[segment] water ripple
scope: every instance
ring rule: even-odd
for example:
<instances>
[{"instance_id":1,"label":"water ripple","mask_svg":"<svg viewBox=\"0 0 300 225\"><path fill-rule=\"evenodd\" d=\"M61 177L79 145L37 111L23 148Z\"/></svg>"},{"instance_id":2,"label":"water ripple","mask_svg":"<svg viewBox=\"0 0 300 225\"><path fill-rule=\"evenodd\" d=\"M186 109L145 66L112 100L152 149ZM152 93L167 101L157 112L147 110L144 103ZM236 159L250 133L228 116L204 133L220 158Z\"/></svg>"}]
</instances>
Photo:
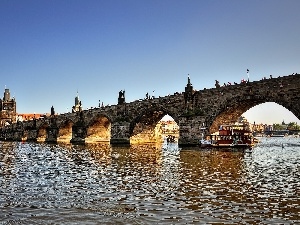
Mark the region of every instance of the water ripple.
<instances>
[{"instance_id":1,"label":"water ripple","mask_svg":"<svg viewBox=\"0 0 300 225\"><path fill-rule=\"evenodd\" d=\"M22 223L27 224L149 224L157 223L164 224L294 224L300 222L299 216L300 148L299 138L262 138L259 144L250 152L234 151L187 149L182 150L175 144L159 146L153 145L134 145L130 147L112 147L107 144L84 146L60 145L49 145L32 143L0 142L0 220L0 224Z\"/></svg>"}]
</instances>

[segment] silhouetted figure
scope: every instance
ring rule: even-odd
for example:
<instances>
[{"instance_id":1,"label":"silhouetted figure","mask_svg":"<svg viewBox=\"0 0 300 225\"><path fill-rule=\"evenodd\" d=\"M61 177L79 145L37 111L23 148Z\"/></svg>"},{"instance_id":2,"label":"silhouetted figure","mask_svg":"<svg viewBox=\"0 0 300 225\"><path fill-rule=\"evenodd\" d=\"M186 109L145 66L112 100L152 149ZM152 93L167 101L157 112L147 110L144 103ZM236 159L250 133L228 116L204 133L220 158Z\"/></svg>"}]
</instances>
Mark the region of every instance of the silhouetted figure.
<instances>
[{"instance_id":1,"label":"silhouetted figure","mask_svg":"<svg viewBox=\"0 0 300 225\"><path fill-rule=\"evenodd\" d=\"M54 107L52 105L51 110L51 114L52 116L55 115Z\"/></svg>"}]
</instances>

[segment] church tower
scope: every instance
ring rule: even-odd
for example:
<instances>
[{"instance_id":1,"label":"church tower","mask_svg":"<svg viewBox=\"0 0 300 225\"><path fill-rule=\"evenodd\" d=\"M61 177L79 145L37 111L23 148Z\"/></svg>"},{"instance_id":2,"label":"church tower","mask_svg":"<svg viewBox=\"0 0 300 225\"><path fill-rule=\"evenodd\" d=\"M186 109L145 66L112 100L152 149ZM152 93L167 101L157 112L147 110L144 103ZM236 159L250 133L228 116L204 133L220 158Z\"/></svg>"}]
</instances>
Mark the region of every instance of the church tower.
<instances>
[{"instance_id":1,"label":"church tower","mask_svg":"<svg viewBox=\"0 0 300 225\"><path fill-rule=\"evenodd\" d=\"M72 108L72 113L77 112L81 112L82 110L82 105L80 99L79 101L79 96L77 91L77 96L75 98L75 104Z\"/></svg>"},{"instance_id":2,"label":"church tower","mask_svg":"<svg viewBox=\"0 0 300 225\"><path fill-rule=\"evenodd\" d=\"M12 123L16 122L16 103L15 98L12 98L11 100L9 89L5 88L3 99L0 99L0 127L4 126L8 124L12 124Z\"/></svg>"}]
</instances>

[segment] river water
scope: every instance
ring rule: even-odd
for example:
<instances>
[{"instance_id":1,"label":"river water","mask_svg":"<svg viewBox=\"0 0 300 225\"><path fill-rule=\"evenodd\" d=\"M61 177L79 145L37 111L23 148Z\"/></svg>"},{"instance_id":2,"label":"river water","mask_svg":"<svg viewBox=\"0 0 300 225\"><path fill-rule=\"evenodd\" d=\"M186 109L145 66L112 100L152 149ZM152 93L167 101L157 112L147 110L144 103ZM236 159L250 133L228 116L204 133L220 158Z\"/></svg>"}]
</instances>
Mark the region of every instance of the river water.
<instances>
[{"instance_id":1,"label":"river water","mask_svg":"<svg viewBox=\"0 0 300 225\"><path fill-rule=\"evenodd\" d=\"M189 224L300 224L300 138L286 137L284 138L261 138L259 143L250 151L203 149L180 149L176 144L150 145L133 145L129 147L112 147L106 144L81 146L12 142L0 142L0 224Z\"/></svg>"}]
</instances>

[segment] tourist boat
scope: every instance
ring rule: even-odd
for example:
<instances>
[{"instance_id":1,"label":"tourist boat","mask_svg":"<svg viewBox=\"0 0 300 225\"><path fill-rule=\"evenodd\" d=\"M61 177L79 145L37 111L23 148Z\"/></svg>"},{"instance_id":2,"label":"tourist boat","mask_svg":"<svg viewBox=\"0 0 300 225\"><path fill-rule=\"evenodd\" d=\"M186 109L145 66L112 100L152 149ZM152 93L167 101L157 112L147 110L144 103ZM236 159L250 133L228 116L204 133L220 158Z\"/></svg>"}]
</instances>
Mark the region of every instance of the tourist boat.
<instances>
[{"instance_id":1,"label":"tourist boat","mask_svg":"<svg viewBox=\"0 0 300 225\"><path fill-rule=\"evenodd\" d=\"M252 134L252 133L248 127L244 124L231 124L229 125L221 125L218 132L208 135L204 140L203 137L200 141L200 147L250 147L254 145L256 141Z\"/></svg>"}]
</instances>

